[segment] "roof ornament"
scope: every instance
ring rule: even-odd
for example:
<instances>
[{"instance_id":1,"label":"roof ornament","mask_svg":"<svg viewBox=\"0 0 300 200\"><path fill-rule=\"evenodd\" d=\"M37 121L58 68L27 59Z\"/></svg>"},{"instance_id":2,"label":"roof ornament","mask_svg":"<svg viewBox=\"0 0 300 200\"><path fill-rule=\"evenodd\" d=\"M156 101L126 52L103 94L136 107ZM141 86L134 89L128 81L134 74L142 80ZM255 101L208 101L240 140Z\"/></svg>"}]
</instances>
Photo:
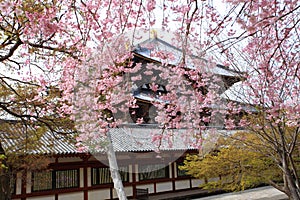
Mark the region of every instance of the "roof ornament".
<instances>
[{"instance_id":1,"label":"roof ornament","mask_svg":"<svg viewBox=\"0 0 300 200\"><path fill-rule=\"evenodd\" d=\"M150 32L150 38L153 39L157 39L157 31L155 29L151 29Z\"/></svg>"}]
</instances>

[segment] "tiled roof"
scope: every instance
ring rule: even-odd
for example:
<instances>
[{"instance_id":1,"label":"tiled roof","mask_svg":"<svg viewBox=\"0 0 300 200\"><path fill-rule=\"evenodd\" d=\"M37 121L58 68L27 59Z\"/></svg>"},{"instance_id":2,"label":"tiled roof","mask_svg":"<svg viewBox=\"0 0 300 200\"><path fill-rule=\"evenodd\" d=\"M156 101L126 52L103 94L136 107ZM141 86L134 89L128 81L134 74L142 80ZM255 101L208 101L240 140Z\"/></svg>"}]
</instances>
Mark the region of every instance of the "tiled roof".
<instances>
[{"instance_id":1,"label":"tiled roof","mask_svg":"<svg viewBox=\"0 0 300 200\"><path fill-rule=\"evenodd\" d=\"M15 121L5 121L1 120L0 125L0 141L3 148L6 152L13 152L23 154L21 153L44 154L69 154L77 152L75 145L66 137L54 135L48 131L35 131L32 127L23 125Z\"/></svg>"},{"instance_id":2,"label":"tiled roof","mask_svg":"<svg viewBox=\"0 0 300 200\"><path fill-rule=\"evenodd\" d=\"M172 53L174 57L172 60L168 59L168 64L173 65L178 65L182 60L182 54L183 56L182 50L158 38L151 38L137 45L134 50L134 53L138 54L149 59L151 59L155 61L162 62L163 60L154 54L160 51L171 53ZM232 69L226 67L219 64L212 68L208 67L203 68L203 70L209 71L214 74L232 77L237 77L241 76L241 73ZM187 60L187 67L191 69L194 69L200 66L194 66L194 65L191 61ZM190 55L191 58L203 61L205 63L209 62L208 61L204 59L194 55Z\"/></svg>"},{"instance_id":3,"label":"tiled roof","mask_svg":"<svg viewBox=\"0 0 300 200\"><path fill-rule=\"evenodd\" d=\"M0 141L3 148L6 152L37 154L72 154L79 153L75 145L75 141L60 135L55 135L48 131L43 131L37 132L31 127L25 127L25 126L15 122L3 123L0 123ZM126 127L110 129L109 134L112 141L113 147L116 152L143 151L152 151L156 149L158 145L155 145L152 139L152 134L160 132L160 129L150 127L142 127L134 126L136 127L126 128ZM171 138L172 142L172 146L167 140L162 140L162 144L160 146L159 150L185 150L191 148L185 144L178 134L174 134L174 137Z\"/></svg>"},{"instance_id":4,"label":"tiled roof","mask_svg":"<svg viewBox=\"0 0 300 200\"><path fill-rule=\"evenodd\" d=\"M186 130L164 130L164 134L162 129L146 127L142 127L126 128L121 128L111 129L110 133L112 140L113 146L115 151L119 152L140 151L153 151L159 148L159 150L181 150L194 149L188 144L186 144L181 136L183 136ZM162 138L160 143L153 141L153 135L155 134L165 136L168 134L172 136L164 138Z\"/></svg>"}]
</instances>

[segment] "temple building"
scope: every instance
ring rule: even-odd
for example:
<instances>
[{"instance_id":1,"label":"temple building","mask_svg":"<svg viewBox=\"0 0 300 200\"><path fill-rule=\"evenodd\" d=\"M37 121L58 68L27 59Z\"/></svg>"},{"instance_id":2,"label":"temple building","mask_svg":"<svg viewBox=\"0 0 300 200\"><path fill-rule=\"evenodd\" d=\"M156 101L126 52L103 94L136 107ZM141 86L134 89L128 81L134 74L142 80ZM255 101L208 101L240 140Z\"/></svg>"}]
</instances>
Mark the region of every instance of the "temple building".
<instances>
[{"instance_id":1,"label":"temple building","mask_svg":"<svg viewBox=\"0 0 300 200\"><path fill-rule=\"evenodd\" d=\"M160 98L153 99L156 95L168 93L167 82L157 81L158 88L153 96L150 77L145 76L140 80L136 81L131 92L136 99L137 107L128 110L127 123L117 128L112 128L109 132L112 145L116 155L126 194L130 198L139 198L139 191L147 191L149 196L165 193L172 193L196 189L205 180L197 180L185 174L179 167L183 162L185 155L189 153L198 153L198 148L185 143L180 134L187 130L174 128L169 131L175 132L171 146L168 140L162 140L158 153L152 138L153 133L161 130L155 122L156 111L152 103ZM46 170L22 170L14 175L14 186L12 190L12 199L17 200L91 200L117 199L110 174L109 166L106 155L100 152L78 152L74 141L62 136L58 137L47 131L40 135L34 149L26 153L32 155L42 155L47 158L49 163ZM172 52L176 55L183 54L179 49L158 38L152 38L137 45L133 51L133 62L142 64L142 68L137 73L142 74L147 70L143 69L143 64L150 63L161 65L161 60L153 53L156 49ZM10 123L12 135L0 130L0 143L6 155L19 149L26 147L27 136L21 124L16 121L1 120L0 125ZM221 65L216 65L208 70L222 80L222 88L218 91L220 95L235 83L241 81L240 73ZM230 132L224 129L224 124L212 124L220 132ZM177 65L180 59L176 57L165 66ZM144 123L135 123L142 118ZM193 70L195 66L191 65L189 70Z\"/></svg>"}]
</instances>

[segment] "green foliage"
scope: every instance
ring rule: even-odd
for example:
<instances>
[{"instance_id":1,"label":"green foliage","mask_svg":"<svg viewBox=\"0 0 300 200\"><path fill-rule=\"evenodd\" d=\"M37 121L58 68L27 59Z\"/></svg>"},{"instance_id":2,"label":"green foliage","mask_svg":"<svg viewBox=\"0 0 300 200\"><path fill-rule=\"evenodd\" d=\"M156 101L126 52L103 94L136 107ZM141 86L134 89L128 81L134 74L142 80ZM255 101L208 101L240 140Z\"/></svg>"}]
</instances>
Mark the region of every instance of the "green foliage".
<instances>
[{"instance_id":1,"label":"green foliage","mask_svg":"<svg viewBox=\"0 0 300 200\"><path fill-rule=\"evenodd\" d=\"M23 169L30 170L34 170L47 167L49 163L48 158L43 155L36 155L36 150L45 145L42 140L49 132L58 138L63 139L73 142L75 141L75 137L74 124L67 115L61 115L60 110L62 106L61 98L61 91L54 86L48 87L46 89L34 84L28 85L17 83L9 87L4 84L0 84L0 98L6 103L0 108L1 114L5 112L5 116L14 119L12 120L0 120L1 139L3 144L9 141L15 145L11 145L5 146L5 165L13 171L18 171ZM49 147L54 146L54 142L49 141ZM0 165L2 160L2 155L0 155Z\"/></svg>"},{"instance_id":2,"label":"green foliage","mask_svg":"<svg viewBox=\"0 0 300 200\"><path fill-rule=\"evenodd\" d=\"M1 173L1 172L6 171L8 168L5 163L5 161L7 158L4 154L0 154L0 175Z\"/></svg>"},{"instance_id":3,"label":"green foliage","mask_svg":"<svg viewBox=\"0 0 300 200\"><path fill-rule=\"evenodd\" d=\"M194 176L195 178L209 180L200 186L205 189L219 188L228 191L238 191L264 184L268 184L269 181L277 182L281 181L281 173L275 162L263 151L266 149L258 149L248 144L259 143L259 139L250 133L247 134L243 133L236 133L235 139L227 138L221 138L218 143L218 147L206 155L202 157L198 155L188 155L181 169L187 171L187 174Z\"/></svg>"}]
</instances>

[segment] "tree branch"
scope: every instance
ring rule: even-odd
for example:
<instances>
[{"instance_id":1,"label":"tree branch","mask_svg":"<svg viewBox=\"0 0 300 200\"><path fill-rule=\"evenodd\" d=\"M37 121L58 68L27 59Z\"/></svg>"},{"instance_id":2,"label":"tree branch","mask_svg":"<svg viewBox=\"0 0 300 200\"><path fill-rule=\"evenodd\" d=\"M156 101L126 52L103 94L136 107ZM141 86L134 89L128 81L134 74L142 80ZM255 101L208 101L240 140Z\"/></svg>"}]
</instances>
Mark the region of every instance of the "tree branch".
<instances>
[{"instance_id":1,"label":"tree branch","mask_svg":"<svg viewBox=\"0 0 300 200\"><path fill-rule=\"evenodd\" d=\"M5 56L0 56L0 62L2 62L11 57L20 45L24 44L23 43L20 39L19 37L16 42L13 46Z\"/></svg>"}]
</instances>

